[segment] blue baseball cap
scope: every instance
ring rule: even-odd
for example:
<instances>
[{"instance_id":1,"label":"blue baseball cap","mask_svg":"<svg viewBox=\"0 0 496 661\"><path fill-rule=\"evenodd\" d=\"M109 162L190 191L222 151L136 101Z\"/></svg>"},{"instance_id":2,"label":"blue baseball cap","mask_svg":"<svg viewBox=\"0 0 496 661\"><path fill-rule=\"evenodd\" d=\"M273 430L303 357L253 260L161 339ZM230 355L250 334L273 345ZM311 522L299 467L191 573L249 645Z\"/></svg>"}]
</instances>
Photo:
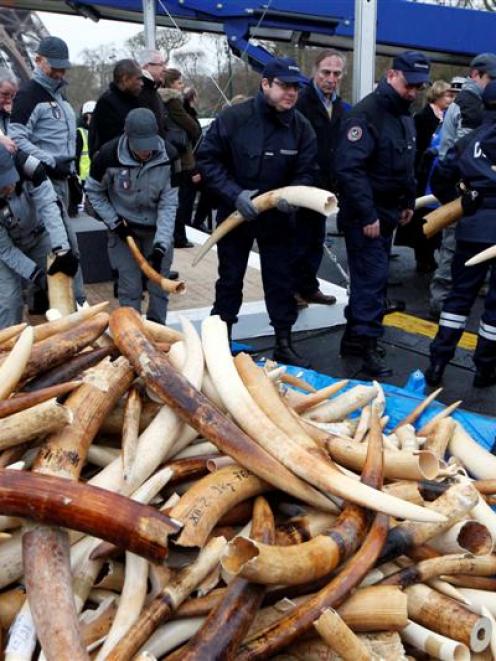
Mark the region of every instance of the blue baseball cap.
<instances>
[{"instance_id":1,"label":"blue baseball cap","mask_svg":"<svg viewBox=\"0 0 496 661\"><path fill-rule=\"evenodd\" d=\"M487 73L492 79L496 79L496 54L491 52L485 52L487 53L482 53L473 58L470 64L470 69L477 69L481 73Z\"/></svg>"},{"instance_id":2,"label":"blue baseball cap","mask_svg":"<svg viewBox=\"0 0 496 661\"><path fill-rule=\"evenodd\" d=\"M417 51L406 51L393 58L392 69L401 71L405 78L407 84L414 85L429 83L430 65L430 60L424 55Z\"/></svg>"},{"instance_id":3,"label":"blue baseball cap","mask_svg":"<svg viewBox=\"0 0 496 661\"><path fill-rule=\"evenodd\" d=\"M264 68L262 74L263 78L273 79L276 78L282 82L289 83L295 83L304 84L306 79L303 76L296 62L292 58L286 57L281 57L272 59Z\"/></svg>"},{"instance_id":4,"label":"blue baseball cap","mask_svg":"<svg viewBox=\"0 0 496 661\"><path fill-rule=\"evenodd\" d=\"M62 39L55 36L50 36L41 40L37 50L37 54L44 56L47 60L50 66L56 69L67 69L72 66L69 60L69 51L66 42Z\"/></svg>"},{"instance_id":5,"label":"blue baseball cap","mask_svg":"<svg viewBox=\"0 0 496 661\"><path fill-rule=\"evenodd\" d=\"M136 108L129 112L125 120L124 131L128 138L130 147L134 151L151 151L158 150L160 144L159 140L157 120L153 112L147 108Z\"/></svg>"},{"instance_id":6,"label":"blue baseball cap","mask_svg":"<svg viewBox=\"0 0 496 661\"><path fill-rule=\"evenodd\" d=\"M19 175L15 166L14 161L11 155L3 145L0 145L0 188L13 185L19 180Z\"/></svg>"}]
</instances>

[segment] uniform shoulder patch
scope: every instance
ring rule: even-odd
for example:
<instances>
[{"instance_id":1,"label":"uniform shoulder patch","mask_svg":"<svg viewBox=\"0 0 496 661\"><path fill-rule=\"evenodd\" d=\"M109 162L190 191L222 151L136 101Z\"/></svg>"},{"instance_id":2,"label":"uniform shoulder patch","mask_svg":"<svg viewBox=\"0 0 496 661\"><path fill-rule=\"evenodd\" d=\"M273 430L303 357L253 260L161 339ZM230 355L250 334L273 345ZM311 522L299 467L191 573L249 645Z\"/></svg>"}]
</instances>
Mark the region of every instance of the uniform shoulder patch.
<instances>
[{"instance_id":1,"label":"uniform shoulder patch","mask_svg":"<svg viewBox=\"0 0 496 661\"><path fill-rule=\"evenodd\" d=\"M347 139L352 142L354 142L358 141L362 138L363 132L362 128L360 126L356 125L350 128L347 133Z\"/></svg>"}]
</instances>

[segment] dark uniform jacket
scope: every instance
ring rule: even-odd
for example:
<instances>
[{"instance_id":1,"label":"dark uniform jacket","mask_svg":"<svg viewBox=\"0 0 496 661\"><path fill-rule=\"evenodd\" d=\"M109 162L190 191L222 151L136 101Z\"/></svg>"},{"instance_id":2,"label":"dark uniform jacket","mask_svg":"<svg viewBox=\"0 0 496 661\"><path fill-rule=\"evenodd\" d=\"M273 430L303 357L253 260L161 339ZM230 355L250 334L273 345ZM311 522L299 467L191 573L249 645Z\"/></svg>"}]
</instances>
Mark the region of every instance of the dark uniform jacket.
<instances>
[{"instance_id":1,"label":"dark uniform jacket","mask_svg":"<svg viewBox=\"0 0 496 661\"><path fill-rule=\"evenodd\" d=\"M234 210L236 197L244 189L257 190L261 193L284 186L295 185L315 185L317 149L315 133L309 123L298 110L278 112L266 103L263 93L259 92L255 98L224 110L212 124L200 146L197 156L197 164L204 177L206 187L219 198L218 219L222 220ZM274 210L260 214L266 219L280 217L286 215Z\"/></svg>"},{"instance_id":2,"label":"dark uniform jacket","mask_svg":"<svg viewBox=\"0 0 496 661\"><path fill-rule=\"evenodd\" d=\"M344 121L336 152L335 172L339 187L340 221L347 223L355 223L365 226L380 219L382 232L390 233L398 223L401 209L414 208L416 184L414 173L415 145L415 131L408 103L399 96L386 80L382 79L374 92L368 95L353 108Z\"/></svg>"},{"instance_id":3,"label":"dark uniform jacket","mask_svg":"<svg viewBox=\"0 0 496 661\"><path fill-rule=\"evenodd\" d=\"M466 186L478 193L477 204L474 205L473 213L466 214L458 224L456 230L456 238L459 240L492 244L496 244L496 113L493 111L486 114L482 125L470 139L459 160L459 170L463 181Z\"/></svg>"},{"instance_id":4,"label":"dark uniform jacket","mask_svg":"<svg viewBox=\"0 0 496 661\"><path fill-rule=\"evenodd\" d=\"M89 134L89 151L91 157L107 142L123 134L125 119L128 113L135 108L144 106L135 95L121 91L112 81L108 89L102 95L97 102L90 125Z\"/></svg>"},{"instance_id":5,"label":"dark uniform jacket","mask_svg":"<svg viewBox=\"0 0 496 661\"><path fill-rule=\"evenodd\" d=\"M351 107L338 96L332 103L332 116L331 119L315 88L314 84L311 82L300 91L296 107L310 122L317 136L317 159L320 171L318 176L317 185L327 190L335 190L334 167L334 157L342 120L345 114Z\"/></svg>"}]
</instances>

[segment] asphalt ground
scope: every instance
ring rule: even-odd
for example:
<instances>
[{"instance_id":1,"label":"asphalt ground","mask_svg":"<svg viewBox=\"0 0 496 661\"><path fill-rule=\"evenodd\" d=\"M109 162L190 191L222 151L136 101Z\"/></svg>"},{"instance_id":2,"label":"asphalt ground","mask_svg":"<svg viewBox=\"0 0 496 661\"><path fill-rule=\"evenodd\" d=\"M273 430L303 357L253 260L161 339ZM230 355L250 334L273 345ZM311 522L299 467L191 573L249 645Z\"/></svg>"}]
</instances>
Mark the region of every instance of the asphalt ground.
<instances>
[{"instance_id":1,"label":"asphalt ground","mask_svg":"<svg viewBox=\"0 0 496 661\"><path fill-rule=\"evenodd\" d=\"M406 304L406 313L391 315L385 318L386 326L383 344L387 351L387 361L393 369L393 375L382 380L386 383L404 386L412 372L418 369L424 370L428 364L430 342L436 331L437 326L429 316L429 284L431 276L417 273L412 249L394 246L391 263L388 295L390 299L403 300ZM454 359L447 367L442 385L444 389L438 399L446 404L462 399L462 408L491 416L496 415L496 386L483 389L472 388L473 368L472 355L480 315L483 309L483 298L479 297L475 305L467 325L467 331L461 343L465 348L458 347ZM307 357L316 371L339 378L371 379L361 371L362 359L353 357L340 358L339 347L343 326L315 331L295 333L295 345L298 351ZM339 263L347 270L346 254L343 237L337 235L332 224L328 229L327 244L337 256ZM346 286L346 282L334 264L324 255L318 276L341 286ZM274 341L272 336L245 340L257 357L270 357ZM426 392L431 390L427 385Z\"/></svg>"}]
</instances>

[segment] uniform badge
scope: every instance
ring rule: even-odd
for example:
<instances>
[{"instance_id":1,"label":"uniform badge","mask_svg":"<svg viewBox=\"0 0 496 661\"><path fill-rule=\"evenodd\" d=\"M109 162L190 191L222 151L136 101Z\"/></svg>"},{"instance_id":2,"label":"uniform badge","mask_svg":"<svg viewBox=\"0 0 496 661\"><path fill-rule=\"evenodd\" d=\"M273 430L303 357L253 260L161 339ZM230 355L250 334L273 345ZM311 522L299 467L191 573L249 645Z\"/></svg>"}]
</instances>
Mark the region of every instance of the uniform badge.
<instances>
[{"instance_id":1,"label":"uniform badge","mask_svg":"<svg viewBox=\"0 0 496 661\"><path fill-rule=\"evenodd\" d=\"M347 139L352 142L354 142L358 141L362 138L363 132L361 127L359 126L353 126L348 130L347 135Z\"/></svg>"}]
</instances>

